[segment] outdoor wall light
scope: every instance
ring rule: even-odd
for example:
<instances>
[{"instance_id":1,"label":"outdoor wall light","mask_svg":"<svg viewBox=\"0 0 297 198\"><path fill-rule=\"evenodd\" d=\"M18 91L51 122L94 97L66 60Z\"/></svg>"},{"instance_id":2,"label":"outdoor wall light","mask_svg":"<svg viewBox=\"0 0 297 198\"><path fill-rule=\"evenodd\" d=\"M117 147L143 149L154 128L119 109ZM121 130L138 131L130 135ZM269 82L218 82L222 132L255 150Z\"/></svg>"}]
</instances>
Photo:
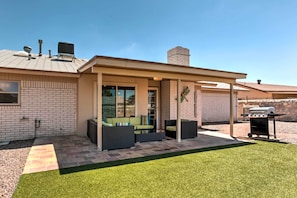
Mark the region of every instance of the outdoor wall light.
<instances>
[{"instance_id":1,"label":"outdoor wall light","mask_svg":"<svg viewBox=\"0 0 297 198\"><path fill-rule=\"evenodd\" d=\"M162 79L162 77L153 77L153 80L156 81L161 81Z\"/></svg>"}]
</instances>

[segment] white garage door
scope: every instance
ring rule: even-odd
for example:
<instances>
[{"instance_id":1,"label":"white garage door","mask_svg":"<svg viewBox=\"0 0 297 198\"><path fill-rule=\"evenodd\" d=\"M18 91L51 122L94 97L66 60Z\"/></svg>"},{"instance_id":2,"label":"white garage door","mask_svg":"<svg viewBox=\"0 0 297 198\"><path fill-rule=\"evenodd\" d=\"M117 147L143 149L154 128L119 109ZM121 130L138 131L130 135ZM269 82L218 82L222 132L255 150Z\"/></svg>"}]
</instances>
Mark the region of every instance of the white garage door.
<instances>
[{"instance_id":1,"label":"white garage door","mask_svg":"<svg viewBox=\"0 0 297 198\"><path fill-rule=\"evenodd\" d=\"M202 122L222 122L229 121L230 119L230 98L229 100L230 94L228 93L202 93ZM237 94L234 94L234 120L237 120L236 114L237 110L236 108L237 106Z\"/></svg>"}]
</instances>

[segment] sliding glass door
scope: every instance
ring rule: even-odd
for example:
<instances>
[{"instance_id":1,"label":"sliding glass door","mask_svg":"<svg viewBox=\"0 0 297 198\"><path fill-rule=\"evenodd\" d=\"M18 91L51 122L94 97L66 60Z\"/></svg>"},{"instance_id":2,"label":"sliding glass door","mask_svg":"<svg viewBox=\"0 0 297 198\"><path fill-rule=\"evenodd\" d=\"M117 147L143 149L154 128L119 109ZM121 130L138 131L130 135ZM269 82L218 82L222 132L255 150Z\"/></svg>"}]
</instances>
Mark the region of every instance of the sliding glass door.
<instances>
[{"instance_id":1,"label":"sliding glass door","mask_svg":"<svg viewBox=\"0 0 297 198\"><path fill-rule=\"evenodd\" d=\"M135 87L117 86L103 86L102 89L102 119L106 121L106 118L117 117L128 117L135 116Z\"/></svg>"},{"instance_id":2,"label":"sliding glass door","mask_svg":"<svg viewBox=\"0 0 297 198\"><path fill-rule=\"evenodd\" d=\"M118 87L117 108L117 117L128 117L135 116L135 88L133 87L126 87L120 86Z\"/></svg>"},{"instance_id":3,"label":"sliding glass door","mask_svg":"<svg viewBox=\"0 0 297 198\"><path fill-rule=\"evenodd\" d=\"M158 89L156 88L149 88L148 93L148 113L150 120L154 120L156 123L155 123L157 126L158 128L158 112L159 114L158 109Z\"/></svg>"},{"instance_id":4,"label":"sliding glass door","mask_svg":"<svg viewBox=\"0 0 297 198\"><path fill-rule=\"evenodd\" d=\"M102 119L105 120L109 117L116 117L116 86L103 86L102 89Z\"/></svg>"}]
</instances>

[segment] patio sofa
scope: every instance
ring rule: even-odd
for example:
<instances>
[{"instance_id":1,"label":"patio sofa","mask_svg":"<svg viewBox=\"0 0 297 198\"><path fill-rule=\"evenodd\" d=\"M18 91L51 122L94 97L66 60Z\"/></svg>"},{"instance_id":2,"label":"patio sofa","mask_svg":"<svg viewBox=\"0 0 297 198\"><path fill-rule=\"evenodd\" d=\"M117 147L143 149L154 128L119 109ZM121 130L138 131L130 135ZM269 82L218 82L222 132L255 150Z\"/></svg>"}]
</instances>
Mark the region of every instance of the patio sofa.
<instances>
[{"instance_id":1,"label":"patio sofa","mask_svg":"<svg viewBox=\"0 0 297 198\"><path fill-rule=\"evenodd\" d=\"M135 139L134 131L134 127L132 126L102 126L102 150L108 150L126 148L134 147ZM87 136L88 136L92 143L97 144L97 121L94 119L89 119L88 122Z\"/></svg>"},{"instance_id":2,"label":"patio sofa","mask_svg":"<svg viewBox=\"0 0 297 198\"><path fill-rule=\"evenodd\" d=\"M181 139L185 139L198 137L197 136L198 129L197 125L197 121L186 120L182 120L181 123ZM172 138L176 138L176 120L165 120L165 135Z\"/></svg>"},{"instance_id":3,"label":"patio sofa","mask_svg":"<svg viewBox=\"0 0 297 198\"><path fill-rule=\"evenodd\" d=\"M103 122L103 125L108 126L127 126L131 125L133 126L135 131L146 130L153 130L155 127L153 121L154 120L151 120L149 121L147 116L139 116L137 117L132 117L114 118L108 118L106 119L107 123Z\"/></svg>"}]
</instances>

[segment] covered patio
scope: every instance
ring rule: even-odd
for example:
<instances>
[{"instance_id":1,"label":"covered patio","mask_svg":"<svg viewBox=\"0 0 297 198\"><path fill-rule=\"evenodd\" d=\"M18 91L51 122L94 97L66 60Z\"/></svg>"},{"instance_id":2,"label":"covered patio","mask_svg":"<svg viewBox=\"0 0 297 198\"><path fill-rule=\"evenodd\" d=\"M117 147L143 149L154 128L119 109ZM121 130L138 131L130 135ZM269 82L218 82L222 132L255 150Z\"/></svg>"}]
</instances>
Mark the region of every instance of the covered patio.
<instances>
[{"instance_id":1,"label":"covered patio","mask_svg":"<svg viewBox=\"0 0 297 198\"><path fill-rule=\"evenodd\" d=\"M205 150L209 150L227 148L234 146L240 146L245 144L245 142L221 133L210 131L199 132L199 134L197 138L183 140L181 143L173 139L168 139L161 141L156 141L140 143L136 143L134 147L126 149L121 149L106 151L108 150L100 151L98 150L96 145L92 144L88 138L79 136L64 136L42 137L35 139L34 143L28 156L23 172L23 174L68 168L73 167L110 162L120 163L124 160L130 160L137 159L141 160L147 157L152 157L161 158L166 154L176 155L182 152L186 153L197 152Z\"/></svg>"},{"instance_id":2,"label":"covered patio","mask_svg":"<svg viewBox=\"0 0 297 198\"><path fill-rule=\"evenodd\" d=\"M135 116L147 115L148 99L148 92L151 87L155 88L159 90L160 100L158 110L160 115L156 117L157 126L156 131L164 130L164 124L165 120L176 120L176 142L181 143L181 119L196 120L201 127L201 107L202 105L200 96L201 92L201 86L205 81L214 82L223 82L230 85L230 136L233 137L234 107L234 93L233 86L237 79L242 79L246 77L246 74L226 71L214 70L182 65L144 61L102 56L94 56L91 60L78 69L81 76L78 83L78 135L86 136L87 120L93 118L98 119L97 138L97 149L102 152L102 123L103 119L102 98L102 87L112 85L120 85L133 86L135 90ZM183 88L189 87L191 96L182 105L179 101L183 101Z\"/></svg>"}]
</instances>

